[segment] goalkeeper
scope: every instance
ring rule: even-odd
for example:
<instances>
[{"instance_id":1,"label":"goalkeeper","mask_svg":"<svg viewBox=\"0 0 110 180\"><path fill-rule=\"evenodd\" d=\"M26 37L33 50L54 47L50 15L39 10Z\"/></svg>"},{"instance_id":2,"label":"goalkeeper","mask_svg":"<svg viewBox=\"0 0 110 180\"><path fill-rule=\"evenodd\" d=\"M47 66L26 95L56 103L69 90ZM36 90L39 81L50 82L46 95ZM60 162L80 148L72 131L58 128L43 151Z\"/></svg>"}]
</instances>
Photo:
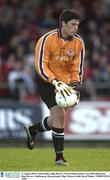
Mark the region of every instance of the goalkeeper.
<instances>
[{"instance_id":1,"label":"goalkeeper","mask_svg":"<svg viewBox=\"0 0 110 180\"><path fill-rule=\"evenodd\" d=\"M27 146L29 149L33 149L35 142L35 137L38 132L48 131L52 130L52 138L56 156L55 159L55 165L68 165L68 162L65 160L63 155L64 151L64 133L66 113L65 109L58 106L55 100L55 91L60 90L63 94L68 93L67 94L71 93L71 89L75 89L79 95L79 86L82 80L83 66L84 54L85 52L84 47L84 43L82 39L77 33L80 21L80 17L79 13L71 9L67 9L62 12L59 19L59 28L49 32L42 36L38 41L36 45L35 52L35 67L37 72L39 76L37 84L40 95L44 103L46 104L50 111L50 116L45 118L40 124L40 122L31 126L24 126L27 134Z\"/></svg>"}]
</instances>

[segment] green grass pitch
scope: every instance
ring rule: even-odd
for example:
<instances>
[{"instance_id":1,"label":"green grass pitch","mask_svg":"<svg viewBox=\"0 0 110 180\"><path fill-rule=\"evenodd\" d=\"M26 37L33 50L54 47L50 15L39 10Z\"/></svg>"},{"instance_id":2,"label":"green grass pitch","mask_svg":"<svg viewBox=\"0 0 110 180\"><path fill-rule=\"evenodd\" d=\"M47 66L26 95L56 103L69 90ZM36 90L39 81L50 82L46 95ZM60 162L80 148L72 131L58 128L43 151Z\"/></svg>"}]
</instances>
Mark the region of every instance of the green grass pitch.
<instances>
[{"instance_id":1,"label":"green grass pitch","mask_svg":"<svg viewBox=\"0 0 110 180\"><path fill-rule=\"evenodd\" d=\"M110 171L110 149L108 148L75 148L69 147L65 148L65 157L68 161L69 162L69 166L65 166L61 167L55 165L54 162L55 157L53 148L41 147L43 148L36 148L33 150L29 150L26 148L2 148L4 147L0 148L0 171Z\"/></svg>"}]
</instances>

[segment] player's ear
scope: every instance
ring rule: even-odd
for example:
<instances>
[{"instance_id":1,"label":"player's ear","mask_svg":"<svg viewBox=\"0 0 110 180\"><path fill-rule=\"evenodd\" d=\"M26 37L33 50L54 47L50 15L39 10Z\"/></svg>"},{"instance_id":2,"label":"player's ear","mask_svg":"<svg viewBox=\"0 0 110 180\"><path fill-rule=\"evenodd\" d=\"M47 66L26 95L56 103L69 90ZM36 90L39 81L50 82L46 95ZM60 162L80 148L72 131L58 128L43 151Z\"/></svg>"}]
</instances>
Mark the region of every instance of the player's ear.
<instances>
[{"instance_id":1,"label":"player's ear","mask_svg":"<svg viewBox=\"0 0 110 180\"><path fill-rule=\"evenodd\" d=\"M62 22L62 27L65 27L66 25L66 24L63 20Z\"/></svg>"}]
</instances>

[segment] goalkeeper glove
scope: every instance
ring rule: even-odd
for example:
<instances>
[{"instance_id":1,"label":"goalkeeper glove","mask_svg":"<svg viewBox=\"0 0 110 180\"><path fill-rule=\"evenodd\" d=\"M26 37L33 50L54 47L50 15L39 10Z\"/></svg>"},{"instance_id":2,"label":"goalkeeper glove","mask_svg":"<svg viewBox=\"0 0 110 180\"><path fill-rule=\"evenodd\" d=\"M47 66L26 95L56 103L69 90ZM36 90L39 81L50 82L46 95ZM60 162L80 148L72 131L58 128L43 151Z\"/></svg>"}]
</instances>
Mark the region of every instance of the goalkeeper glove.
<instances>
[{"instance_id":1,"label":"goalkeeper glove","mask_svg":"<svg viewBox=\"0 0 110 180\"><path fill-rule=\"evenodd\" d=\"M70 85L72 86L70 87L74 88L72 89L76 91L77 96L77 100L76 105L77 105L80 99L80 83L76 83L76 82Z\"/></svg>"},{"instance_id":2,"label":"goalkeeper glove","mask_svg":"<svg viewBox=\"0 0 110 180\"><path fill-rule=\"evenodd\" d=\"M73 90L73 88L65 83L61 81L59 81L55 79L52 81L53 86L54 85L56 89L56 91L61 92L64 97L71 94Z\"/></svg>"}]
</instances>

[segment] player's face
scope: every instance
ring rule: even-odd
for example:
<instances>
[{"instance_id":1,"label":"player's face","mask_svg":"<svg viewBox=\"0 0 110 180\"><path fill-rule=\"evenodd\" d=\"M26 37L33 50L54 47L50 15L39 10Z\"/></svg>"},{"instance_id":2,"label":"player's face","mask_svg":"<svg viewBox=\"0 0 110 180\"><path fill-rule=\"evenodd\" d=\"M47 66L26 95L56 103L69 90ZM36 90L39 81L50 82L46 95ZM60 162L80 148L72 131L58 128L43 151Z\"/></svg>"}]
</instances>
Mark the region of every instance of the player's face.
<instances>
[{"instance_id":1,"label":"player's face","mask_svg":"<svg viewBox=\"0 0 110 180\"><path fill-rule=\"evenodd\" d=\"M79 24L79 20L75 19L74 19L72 20L71 20L64 24L65 32L67 35L68 36L74 36L78 30Z\"/></svg>"}]
</instances>

